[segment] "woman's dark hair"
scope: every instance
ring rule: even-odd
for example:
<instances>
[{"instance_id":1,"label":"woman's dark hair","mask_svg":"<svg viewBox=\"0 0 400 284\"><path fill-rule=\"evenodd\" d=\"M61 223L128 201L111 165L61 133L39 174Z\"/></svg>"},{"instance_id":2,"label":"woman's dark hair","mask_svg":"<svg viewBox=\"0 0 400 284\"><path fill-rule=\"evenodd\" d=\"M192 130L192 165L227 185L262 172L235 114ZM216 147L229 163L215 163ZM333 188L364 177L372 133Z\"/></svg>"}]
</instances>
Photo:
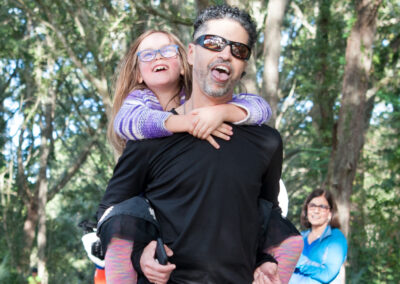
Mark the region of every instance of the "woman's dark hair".
<instances>
[{"instance_id":1,"label":"woman's dark hair","mask_svg":"<svg viewBox=\"0 0 400 284\"><path fill-rule=\"evenodd\" d=\"M327 190L323 189L317 189L312 192L309 195L305 201L302 208L301 216L300 220L302 225L303 226L307 228L311 228L311 224L308 220L307 215L307 211L308 205L311 201L313 199L317 197L324 196L328 203L330 207L330 211L332 215L331 219L329 223L332 228L340 228L340 223L337 212L337 206L333 196L331 192Z\"/></svg>"},{"instance_id":2,"label":"woman's dark hair","mask_svg":"<svg viewBox=\"0 0 400 284\"><path fill-rule=\"evenodd\" d=\"M247 12L236 7L233 7L225 4L223 5L209 6L200 12L194 22L194 26L193 39L198 36L197 33L205 27L208 21L212 20L223 19L231 19L237 21L247 32L249 37L248 44L251 50L257 38L256 26L250 15Z\"/></svg>"}]
</instances>

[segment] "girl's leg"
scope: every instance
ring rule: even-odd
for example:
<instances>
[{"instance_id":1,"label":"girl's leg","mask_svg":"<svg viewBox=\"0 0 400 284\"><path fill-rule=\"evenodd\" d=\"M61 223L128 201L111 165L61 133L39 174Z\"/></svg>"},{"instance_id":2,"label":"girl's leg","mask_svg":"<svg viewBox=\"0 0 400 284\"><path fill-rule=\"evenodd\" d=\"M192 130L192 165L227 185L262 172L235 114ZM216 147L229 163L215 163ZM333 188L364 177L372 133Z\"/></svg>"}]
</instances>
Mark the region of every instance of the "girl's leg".
<instances>
[{"instance_id":1,"label":"girl's leg","mask_svg":"<svg viewBox=\"0 0 400 284\"><path fill-rule=\"evenodd\" d=\"M303 239L301 236L294 236L286 239L278 246L268 250L268 253L274 256L274 257L278 262L278 272L282 284L286 284L289 282L290 278L293 273L304 246Z\"/></svg>"},{"instance_id":2,"label":"girl's leg","mask_svg":"<svg viewBox=\"0 0 400 284\"><path fill-rule=\"evenodd\" d=\"M131 260L131 255L133 247L133 241L125 240L113 237L108 245L105 257L105 262L106 284L137 284L137 275L133 267Z\"/></svg>"}]
</instances>

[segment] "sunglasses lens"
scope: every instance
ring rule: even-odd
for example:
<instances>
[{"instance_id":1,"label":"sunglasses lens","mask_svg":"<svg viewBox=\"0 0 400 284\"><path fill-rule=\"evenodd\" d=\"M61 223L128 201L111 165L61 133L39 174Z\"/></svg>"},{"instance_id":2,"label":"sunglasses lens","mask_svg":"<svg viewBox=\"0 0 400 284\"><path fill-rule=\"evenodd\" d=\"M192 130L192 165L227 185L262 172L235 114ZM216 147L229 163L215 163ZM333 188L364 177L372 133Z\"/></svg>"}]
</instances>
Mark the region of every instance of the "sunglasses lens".
<instances>
[{"instance_id":1,"label":"sunglasses lens","mask_svg":"<svg viewBox=\"0 0 400 284\"><path fill-rule=\"evenodd\" d=\"M234 43L233 45L232 43L232 54L236 57L240 59L248 59L250 54L250 51L246 45L238 43Z\"/></svg>"},{"instance_id":2,"label":"sunglasses lens","mask_svg":"<svg viewBox=\"0 0 400 284\"><path fill-rule=\"evenodd\" d=\"M202 46L208 49L216 51L221 51L226 45L226 43L223 38L215 36L205 36L203 40L203 42Z\"/></svg>"},{"instance_id":3,"label":"sunglasses lens","mask_svg":"<svg viewBox=\"0 0 400 284\"><path fill-rule=\"evenodd\" d=\"M214 51L221 51L229 44L231 47L231 52L233 56L239 59L243 60L247 60L250 56L250 50L248 46L244 44L236 42L231 42L219 36L213 35L204 35L199 37L196 41L196 43L207 49Z\"/></svg>"}]
</instances>

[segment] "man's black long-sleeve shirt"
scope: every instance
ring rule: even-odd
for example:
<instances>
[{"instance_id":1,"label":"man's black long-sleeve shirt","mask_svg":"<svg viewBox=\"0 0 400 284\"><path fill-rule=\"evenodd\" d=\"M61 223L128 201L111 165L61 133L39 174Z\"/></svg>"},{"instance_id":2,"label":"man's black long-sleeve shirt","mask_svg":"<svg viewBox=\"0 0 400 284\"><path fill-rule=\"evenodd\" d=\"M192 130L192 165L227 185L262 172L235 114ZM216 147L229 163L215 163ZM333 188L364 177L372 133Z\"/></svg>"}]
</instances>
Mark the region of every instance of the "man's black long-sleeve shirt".
<instances>
[{"instance_id":1,"label":"man's black long-sleeve shirt","mask_svg":"<svg viewBox=\"0 0 400 284\"><path fill-rule=\"evenodd\" d=\"M221 148L217 150L206 141L197 139L186 133L158 139L128 142L125 150L118 162L99 208L98 216L101 217L105 209L131 197L144 193L154 209L159 223L164 241L175 253L170 262L176 264L176 270L171 274L170 283L252 283L257 251L257 241L260 223L257 205L258 198L262 198L272 202L274 206L278 206L277 200L282 163L282 141L278 132L267 126L233 126L233 135L230 141L218 140Z\"/></svg>"}]
</instances>

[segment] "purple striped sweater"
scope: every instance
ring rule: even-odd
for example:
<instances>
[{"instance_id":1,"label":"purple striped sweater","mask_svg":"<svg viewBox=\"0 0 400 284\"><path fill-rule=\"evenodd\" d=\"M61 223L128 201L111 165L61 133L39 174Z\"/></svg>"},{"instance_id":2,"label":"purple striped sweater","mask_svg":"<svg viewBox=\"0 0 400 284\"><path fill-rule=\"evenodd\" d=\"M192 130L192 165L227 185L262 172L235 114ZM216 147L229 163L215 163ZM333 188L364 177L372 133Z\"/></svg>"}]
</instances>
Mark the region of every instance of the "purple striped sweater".
<instances>
[{"instance_id":1,"label":"purple striped sweater","mask_svg":"<svg viewBox=\"0 0 400 284\"><path fill-rule=\"evenodd\" d=\"M148 88L143 90L135 90L128 95L116 116L114 122L114 128L117 134L122 138L128 140L138 140L156 138L172 135L172 133L165 128L165 121L173 113L163 110L155 94ZM232 99L229 103L239 106L247 111L247 117L241 121L234 124L256 125L260 125L268 121L271 116L271 109L269 105L264 99L257 95L251 94L243 93L238 95L233 95ZM181 104L184 103L184 92L181 90Z\"/></svg>"}]
</instances>

